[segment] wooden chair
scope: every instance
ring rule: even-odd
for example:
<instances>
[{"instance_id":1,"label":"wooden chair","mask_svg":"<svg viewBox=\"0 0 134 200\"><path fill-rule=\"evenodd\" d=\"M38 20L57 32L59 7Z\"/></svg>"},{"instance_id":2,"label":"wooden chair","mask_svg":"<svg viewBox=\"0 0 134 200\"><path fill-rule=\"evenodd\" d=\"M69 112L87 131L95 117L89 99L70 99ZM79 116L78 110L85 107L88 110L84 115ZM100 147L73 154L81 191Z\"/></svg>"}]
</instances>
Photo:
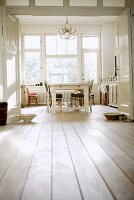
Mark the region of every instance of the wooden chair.
<instances>
[{"instance_id":1,"label":"wooden chair","mask_svg":"<svg viewBox=\"0 0 134 200\"><path fill-rule=\"evenodd\" d=\"M38 105L38 94L35 92L30 92L28 88L29 87L26 87L26 91L28 102L28 106L33 105L33 104Z\"/></svg>"},{"instance_id":2,"label":"wooden chair","mask_svg":"<svg viewBox=\"0 0 134 200\"><path fill-rule=\"evenodd\" d=\"M52 103L52 97L49 86L47 82L44 82L46 90L47 100L47 110L49 110L49 106L51 109ZM56 102L57 102L59 107L62 108L62 94L58 93L56 93Z\"/></svg>"}]
</instances>

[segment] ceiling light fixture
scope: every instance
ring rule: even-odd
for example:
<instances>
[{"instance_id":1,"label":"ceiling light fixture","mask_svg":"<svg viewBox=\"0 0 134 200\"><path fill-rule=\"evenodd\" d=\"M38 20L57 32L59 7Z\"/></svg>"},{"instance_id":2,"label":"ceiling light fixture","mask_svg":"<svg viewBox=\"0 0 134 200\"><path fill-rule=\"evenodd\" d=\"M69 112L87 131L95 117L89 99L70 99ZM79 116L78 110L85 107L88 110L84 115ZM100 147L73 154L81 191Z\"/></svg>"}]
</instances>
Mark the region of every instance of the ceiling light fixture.
<instances>
[{"instance_id":1,"label":"ceiling light fixture","mask_svg":"<svg viewBox=\"0 0 134 200\"><path fill-rule=\"evenodd\" d=\"M76 27L72 27L71 24L70 25L66 16L66 24L64 26L60 27L58 32L62 39L67 39L68 40L76 38L75 37L76 31Z\"/></svg>"}]
</instances>

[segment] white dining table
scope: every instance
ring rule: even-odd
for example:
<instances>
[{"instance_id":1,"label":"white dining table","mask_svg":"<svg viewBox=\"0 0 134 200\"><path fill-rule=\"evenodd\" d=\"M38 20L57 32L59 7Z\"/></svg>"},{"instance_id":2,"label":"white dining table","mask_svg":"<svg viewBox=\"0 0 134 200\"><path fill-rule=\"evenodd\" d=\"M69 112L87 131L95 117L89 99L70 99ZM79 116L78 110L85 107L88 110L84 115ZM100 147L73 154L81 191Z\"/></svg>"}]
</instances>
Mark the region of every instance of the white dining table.
<instances>
[{"instance_id":1,"label":"white dining table","mask_svg":"<svg viewBox=\"0 0 134 200\"><path fill-rule=\"evenodd\" d=\"M89 112L89 104L90 106L90 111L91 109L91 105L89 99L89 85L85 83L70 83L66 84L49 84L50 88L50 90L52 97L52 105L51 109L54 114L58 108L56 106L56 92L58 91L65 90L63 91L70 90L83 90L84 96L84 106L83 108L85 112ZM80 107L78 108L73 108L76 109L81 109Z\"/></svg>"}]
</instances>

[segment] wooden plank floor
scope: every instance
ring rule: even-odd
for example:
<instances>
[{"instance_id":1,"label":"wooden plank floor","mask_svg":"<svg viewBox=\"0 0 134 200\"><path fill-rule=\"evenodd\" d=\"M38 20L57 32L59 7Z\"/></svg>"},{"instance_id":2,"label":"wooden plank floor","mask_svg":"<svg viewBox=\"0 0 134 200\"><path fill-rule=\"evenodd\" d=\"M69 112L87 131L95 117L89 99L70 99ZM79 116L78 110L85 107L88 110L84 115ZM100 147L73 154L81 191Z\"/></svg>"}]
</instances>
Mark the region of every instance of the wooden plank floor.
<instances>
[{"instance_id":1,"label":"wooden plank floor","mask_svg":"<svg viewBox=\"0 0 134 200\"><path fill-rule=\"evenodd\" d=\"M134 200L134 122L130 123L119 121L107 121L103 115L104 112L118 111L117 110L106 106L95 105L92 112L87 113L81 112L58 112L54 114L49 113L46 111L46 107L42 106L26 108L22 109L22 113L33 113L37 115L32 121L32 123L25 123L21 121L5 126L0 126L0 200Z\"/></svg>"}]
</instances>

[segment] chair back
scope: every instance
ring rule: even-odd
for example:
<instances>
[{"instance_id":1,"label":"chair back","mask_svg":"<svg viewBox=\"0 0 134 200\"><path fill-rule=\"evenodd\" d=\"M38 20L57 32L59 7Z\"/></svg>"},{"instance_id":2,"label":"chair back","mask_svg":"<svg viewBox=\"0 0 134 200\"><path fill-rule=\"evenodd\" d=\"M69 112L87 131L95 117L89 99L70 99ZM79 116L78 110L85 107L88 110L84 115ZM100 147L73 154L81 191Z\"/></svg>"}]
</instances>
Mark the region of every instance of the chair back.
<instances>
[{"instance_id":1,"label":"chair back","mask_svg":"<svg viewBox=\"0 0 134 200\"><path fill-rule=\"evenodd\" d=\"M46 91L47 93L49 89L48 90L48 85L46 81L44 83Z\"/></svg>"},{"instance_id":2,"label":"chair back","mask_svg":"<svg viewBox=\"0 0 134 200\"><path fill-rule=\"evenodd\" d=\"M25 92L28 97L29 95L29 90L27 86L25 86Z\"/></svg>"},{"instance_id":3,"label":"chair back","mask_svg":"<svg viewBox=\"0 0 134 200\"><path fill-rule=\"evenodd\" d=\"M50 94L50 87L48 83L47 82L46 80L44 83L46 91L46 92Z\"/></svg>"}]
</instances>

